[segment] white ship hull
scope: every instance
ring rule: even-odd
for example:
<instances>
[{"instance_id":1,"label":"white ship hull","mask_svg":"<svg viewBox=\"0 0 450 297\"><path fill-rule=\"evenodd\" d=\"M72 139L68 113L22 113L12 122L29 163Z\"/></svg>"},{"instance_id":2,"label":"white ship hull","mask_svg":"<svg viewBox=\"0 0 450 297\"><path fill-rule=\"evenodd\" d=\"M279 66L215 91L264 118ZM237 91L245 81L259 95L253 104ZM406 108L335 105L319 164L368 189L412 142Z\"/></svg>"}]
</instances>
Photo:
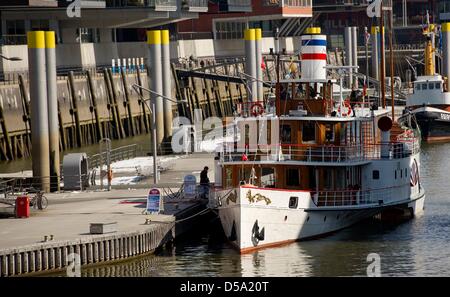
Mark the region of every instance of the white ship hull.
<instances>
[{"instance_id":1,"label":"white ship hull","mask_svg":"<svg viewBox=\"0 0 450 297\"><path fill-rule=\"evenodd\" d=\"M220 200L218 210L224 232L229 241L242 253L246 253L263 248L279 246L301 240L324 236L350 226L360 221L374 216L389 207L400 207L405 209L408 213L416 215L423 210L424 192L419 193L414 199L401 201L380 205L375 204L328 207L317 207L314 203L309 192L261 189L248 187L241 187L232 193L232 199L227 199L226 192L218 193L218 197L223 196ZM287 207L290 197L298 197L298 203L297 208L293 209Z\"/></svg>"}]
</instances>

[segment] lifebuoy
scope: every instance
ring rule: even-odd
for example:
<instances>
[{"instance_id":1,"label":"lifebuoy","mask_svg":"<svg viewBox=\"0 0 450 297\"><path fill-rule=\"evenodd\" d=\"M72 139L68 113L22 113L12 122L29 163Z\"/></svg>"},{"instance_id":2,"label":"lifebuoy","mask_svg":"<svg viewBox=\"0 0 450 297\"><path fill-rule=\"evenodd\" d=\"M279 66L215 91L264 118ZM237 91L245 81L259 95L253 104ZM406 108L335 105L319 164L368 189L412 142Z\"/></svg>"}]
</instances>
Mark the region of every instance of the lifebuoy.
<instances>
[{"instance_id":1,"label":"lifebuoy","mask_svg":"<svg viewBox=\"0 0 450 297\"><path fill-rule=\"evenodd\" d=\"M350 115L352 111L351 106L349 102L350 101L345 100L344 103L344 107L346 108L346 112L344 109L342 113L341 112L341 106L339 106L338 111L342 116L348 116Z\"/></svg>"},{"instance_id":2,"label":"lifebuoy","mask_svg":"<svg viewBox=\"0 0 450 297\"><path fill-rule=\"evenodd\" d=\"M258 103L254 103L251 107L251 111L252 115L256 117L256 116L261 115L264 113L264 108L262 104Z\"/></svg>"}]
</instances>

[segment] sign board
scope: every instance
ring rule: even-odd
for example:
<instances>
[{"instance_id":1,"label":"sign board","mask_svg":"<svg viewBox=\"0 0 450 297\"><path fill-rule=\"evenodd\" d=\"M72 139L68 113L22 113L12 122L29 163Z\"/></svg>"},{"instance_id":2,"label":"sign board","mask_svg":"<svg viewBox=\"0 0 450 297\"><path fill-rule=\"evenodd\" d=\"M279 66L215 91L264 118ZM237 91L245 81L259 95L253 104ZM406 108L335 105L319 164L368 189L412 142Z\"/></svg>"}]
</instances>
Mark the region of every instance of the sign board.
<instances>
[{"instance_id":1,"label":"sign board","mask_svg":"<svg viewBox=\"0 0 450 297\"><path fill-rule=\"evenodd\" d=\"M148 213L158 213L160 212L161 194L159 190L157 189L151 189L149 192L147 199L147 205L146 209Z\"/></svg>"},{"instance_id":2,"label":"sign board","mask_svg":"<svg viewBox=\"0 0 450 297\"><path fill-rule=\"evenodd\" d=\"M197 186L196 177L193 175L186 175L184 179L184 188L185 198L192 199L192 198L196 198L197 194Z\"/></svg>"}]
</instances>

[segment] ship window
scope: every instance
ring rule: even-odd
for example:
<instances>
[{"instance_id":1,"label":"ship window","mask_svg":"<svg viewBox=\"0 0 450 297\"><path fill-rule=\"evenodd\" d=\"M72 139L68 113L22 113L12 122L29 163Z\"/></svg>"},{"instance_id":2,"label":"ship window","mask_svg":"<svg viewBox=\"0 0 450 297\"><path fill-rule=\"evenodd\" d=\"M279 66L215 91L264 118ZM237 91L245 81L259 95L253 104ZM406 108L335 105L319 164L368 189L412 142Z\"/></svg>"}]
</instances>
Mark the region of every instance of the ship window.
<instances>
[{"instance_id":1,"label":"ship window","mask_svg":"<svg viewBox=\"0 0 450 297\"><path fill-rule=\"evenodd\" d=\"M397 170L395 170L395 179L397 179Z\"/></svg>"},{"instance_id":2,"label":"ship window","mask_svg":"<svg viewBox=\"0 0 450 297\"><path fill-rule=\"evenodd\" d=\"M371 177L375 180L379 180L380 176L380 172L378 170L374 170L372 176L374 177Z\"/></svg>"},{"instance_id":3,"label":"ship window","mask_svg":"<svg viewBox=\"0 0 450 297\"><path fill-rule=\"evenodd\" d=\"M429 89L432 90L434 89L434 83L430 83L429 85Z\"/></svg>"},{"instance_id":4,"label":"ship window","mask_svg":"<svg viewBox=\"0 0 450 297\"><path fill-rule=\"evenodd\" d=\"M262 187L267 188L274 188L275 186L275 169L273 168L262 168L261 181L261 183Z\"/></svg>"},{"instance_id":5,"label":"ship window","mask_svg":"<svg viewBox=\"0 0 450 297\"><path fill-rule=\"evenodd\" d=\"M436 83L436 89L440 90L441 88L441 83Z\"/></svg>"},{"instance_id":6,"label":"ship window","mask_svg":"<svg viewBox=\"0 0 450 297\"><path fill-rule=\"evenodd\" d=\"M402 180L403 176L403 172L404 171L400 170L400 177Z\"/></svg>"},{"instance_id":7,"label":"ship window","mask_svg":"<svg viewBox=\"0 0 450 297\"><path fill-rule=\"evenodd\" d=\"M225 188L231 188L233 185L233 169L230 167L226 167L225 172L225 178L226 176L225 184Z\"/></svg>"},{"instance_id":8,"label":"ship window","mask_svg":"<svg viewBox=\"0 0 450 297\"><path fill-rule=\"evenodd\" d=\"M416 84L416 90L419 91L421 90L421 85L420 84Z\"/></svg>"},{"instance_id":9,"label":"ship window","mask_svg":"<svg viewBox=\"0 0 450 297\"><path fill-rule=\"evenodd\" d=\"M426 84L422 84L422 90L427 90L428 88L428 84L424 83Z\"/></svg>"},{"instance_id":10,"label":"ship window","mask_svg":"<svg viewBox=\"0 0 450 297\"><path fill-rule=\"evenodd\" d=\"M303 122L302 125L302 142L305 143L315 143L316 135L316 127L315 122L307 121L309 122Z\"/></svg>"},{"instance_id":11,"label":"ship window","mask_svg":"<svg viewBox=\"0 0 450 297\"><path fill-rule=\"evenodd\" d=\"M405 178L409 177L408 176L408 172L406 167L405 169Z\"/></svg>"},{"instance_id":12,"label":"ship window","mask_svg":"<svg viewBox=\"0 0 450 297\"><path fill-rule=\"evenodd\" d=\"M292 136L291 130L291 126L289 125L282 125L281 128L281 143L284 144L290 144L292 143L292 139L291 134Z\"/></svg>"},{"instance_id":13,"label":"ship window","mask_svg":"<svg viewBox=\"0 0 450 297\"><path fill-rule=\"evenodd\" d=\"M289 208L294 209L296 209L298 206L298 197L290 197L289 204Z\"/></svg>"},{"instance_id":14,"label":"ship window","mask_svg":"<svg viewBox=\"0 0 450 297\"><path fill-rule=\"evenodd\" d=\"M298 169L290 168L286 170L286 185L289 186L296 186L296 187L300 186L300 176L299 171Z\"/></svg>"}]
</instances>

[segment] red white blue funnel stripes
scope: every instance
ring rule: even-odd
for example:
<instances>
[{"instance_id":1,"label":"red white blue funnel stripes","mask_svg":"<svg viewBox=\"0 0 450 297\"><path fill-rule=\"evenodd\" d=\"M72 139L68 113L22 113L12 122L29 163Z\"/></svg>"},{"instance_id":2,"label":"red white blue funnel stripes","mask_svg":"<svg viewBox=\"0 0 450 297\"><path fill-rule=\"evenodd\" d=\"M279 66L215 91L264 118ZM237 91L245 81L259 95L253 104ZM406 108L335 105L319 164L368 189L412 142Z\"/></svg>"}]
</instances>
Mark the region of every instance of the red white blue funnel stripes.
<instances>
[{"instance_id":1,"label":"red white blue funnel stripes","mask_svg":"<svg viewBox=\"0 0 450 297\"><path fill-rule=\"evenodd\" d=\"M302 78L309 79L326 79L326 71L325 67L327 62L327 39L326 35L303 35L302 38L301 63L302 67Z\"/></svg>"}]
</instances>

